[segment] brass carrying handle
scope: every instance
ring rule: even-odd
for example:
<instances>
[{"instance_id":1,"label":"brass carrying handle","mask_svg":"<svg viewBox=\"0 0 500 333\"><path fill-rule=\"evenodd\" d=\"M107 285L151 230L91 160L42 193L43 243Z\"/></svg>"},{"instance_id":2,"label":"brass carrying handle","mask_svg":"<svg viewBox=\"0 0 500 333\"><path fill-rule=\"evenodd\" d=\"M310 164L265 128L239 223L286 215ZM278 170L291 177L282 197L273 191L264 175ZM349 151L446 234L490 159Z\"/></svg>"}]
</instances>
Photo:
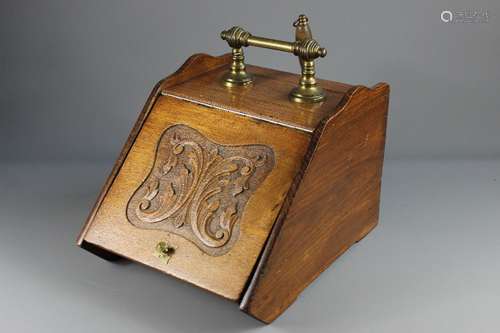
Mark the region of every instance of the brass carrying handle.
<instances>
[{"instance_id":1,"label":"brass carrying handle","mask_svg":"<svg viewBox=\"0 0 500 333\"><path fill-rule=\"evenodd\" d=\"M220 37L226 41L232 49L232 53L233 57L230 71L225 75L223 83L227 86L243 86L252 83L252 76L246 72L242 47L253 46L270 49L291 53L298 56L301 67L301 77L299 81L299 85L291 91L289 96L292 101L299 102L319 102L325 100L325 94L317 82L315 76L315 65L314 60L320 57L325 57L327 53L326 49L320 46L318 42L312 38L312 34L308 22L308 18L304 15L300 15L298 19L294 22L296 41L290 42L262 37L254 36L242 28L236 26L221 32Z\"/></svg>"},{"instance_id":2,"label":"brass carrying handle","mask_svg":"<svg viewBox=\"0 0 500 333\"><path fill-rule=\"evenodd\" d=\"M221 32L221 38L226 41L227 41L230 46L237 49L243 47L253 46L270 49L291 53L304 60L313 60L319 57L325 57L327 53L327 49L320 47L318 42L313 39L307 39L299 41L291 42L284 41L262 37L254 36L240 27L235 26L230 29Z\"/></svg>"}]
</instances>

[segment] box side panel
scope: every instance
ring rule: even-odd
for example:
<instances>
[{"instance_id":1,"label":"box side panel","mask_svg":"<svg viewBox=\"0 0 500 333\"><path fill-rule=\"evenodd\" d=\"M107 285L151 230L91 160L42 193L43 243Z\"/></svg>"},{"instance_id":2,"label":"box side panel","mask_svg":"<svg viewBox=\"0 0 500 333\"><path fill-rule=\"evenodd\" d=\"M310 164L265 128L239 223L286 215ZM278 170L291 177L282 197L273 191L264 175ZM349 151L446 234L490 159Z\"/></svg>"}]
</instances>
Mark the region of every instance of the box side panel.
<instances>
[{"instance_id":1,"label":"box side panel","mask_svg":"<svg viewBox=\"0 0 500 333\"><path fill-rule=\"evenodd\" d=\"M319 140L312 150L311 157L303 167L302 179L298 180L296 193L292 193L291 203L287 212L283 212L274 227L259 266L240 306L243 310L260 320L269 323L281 314L312 281L340 255L374 228L378 221L382 166L384 151L389 89L387 84L379 84L372 89L357 87L347 96L344 106L319 128Z\"/></svg>"}]
</instances>

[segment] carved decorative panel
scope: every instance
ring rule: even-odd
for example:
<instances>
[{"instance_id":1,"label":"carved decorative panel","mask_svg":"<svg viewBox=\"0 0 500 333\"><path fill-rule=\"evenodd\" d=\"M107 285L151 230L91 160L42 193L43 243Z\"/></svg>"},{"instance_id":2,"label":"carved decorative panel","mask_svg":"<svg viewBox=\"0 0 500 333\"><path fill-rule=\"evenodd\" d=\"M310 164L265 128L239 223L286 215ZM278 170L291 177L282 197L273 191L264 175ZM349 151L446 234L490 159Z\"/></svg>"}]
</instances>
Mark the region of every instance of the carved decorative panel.
<instances>
[{"instance_id":1,"label":"carved decorative panel","mask_svg":"<svg viewBox=\"0 0 500 333\"><path fill-rule=\"evenodd\" d=\"M177 234L195 243L201 250L210 255L217 256L228 252L237 240L240 228L239 224L248 200L274 167L274 153L270 147L263 145L222 145L211 141L193 128L183 125L174 125L165 130L158 143L154 164L146 179L130 198L127 207L127 219L134 225L140 228L163 230Z\"/></svg>"}]
</instances>

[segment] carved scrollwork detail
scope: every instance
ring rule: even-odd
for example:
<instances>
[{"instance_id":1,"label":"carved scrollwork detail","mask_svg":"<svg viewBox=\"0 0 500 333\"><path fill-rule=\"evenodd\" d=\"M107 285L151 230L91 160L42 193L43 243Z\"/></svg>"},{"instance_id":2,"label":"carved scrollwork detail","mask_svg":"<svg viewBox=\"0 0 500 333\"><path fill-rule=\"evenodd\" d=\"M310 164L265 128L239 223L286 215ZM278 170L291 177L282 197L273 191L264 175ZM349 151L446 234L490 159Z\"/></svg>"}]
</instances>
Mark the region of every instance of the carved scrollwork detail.
<instances>
[{"instance_id":1,"label":"carved scrollwork detail","mask_svg":"<svg viewBox=\"0 0 500 333\"><path fill-rule=\"evenodd\" d=\"M158 143L154 165L147 178L135 192L130 199L127 206L127 218L134 225L141 228L163 230L178 234L193 242L206 253L212 255L222 255L231 249L239 234L239 225L246 203L274 166L274 154L271 148L264 145L244 145L238 146L222 145L212 142L197 131L185 125L174 125L165 130Z\"/></svg>"}]
</instances>

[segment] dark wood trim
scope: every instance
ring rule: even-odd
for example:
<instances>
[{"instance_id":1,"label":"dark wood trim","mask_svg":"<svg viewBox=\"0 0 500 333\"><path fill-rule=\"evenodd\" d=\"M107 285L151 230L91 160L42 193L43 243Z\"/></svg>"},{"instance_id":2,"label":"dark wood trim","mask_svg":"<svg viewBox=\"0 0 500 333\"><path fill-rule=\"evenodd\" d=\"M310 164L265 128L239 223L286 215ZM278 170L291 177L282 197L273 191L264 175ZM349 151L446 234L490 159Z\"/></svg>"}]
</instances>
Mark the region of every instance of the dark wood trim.
<instances>
[{"instance_id":1,"label":"dark wood trim","mask_svg":"<svg viewBox=\"0 0 500 333\"><path fill-rule=\"evenodd\" d=\"M83 239L79 245L79 246L84 249L101 258L108 261L115 262L124 259L123 257L96 245L88 242L84 240Z\"/></svg>"}]
</instances>

